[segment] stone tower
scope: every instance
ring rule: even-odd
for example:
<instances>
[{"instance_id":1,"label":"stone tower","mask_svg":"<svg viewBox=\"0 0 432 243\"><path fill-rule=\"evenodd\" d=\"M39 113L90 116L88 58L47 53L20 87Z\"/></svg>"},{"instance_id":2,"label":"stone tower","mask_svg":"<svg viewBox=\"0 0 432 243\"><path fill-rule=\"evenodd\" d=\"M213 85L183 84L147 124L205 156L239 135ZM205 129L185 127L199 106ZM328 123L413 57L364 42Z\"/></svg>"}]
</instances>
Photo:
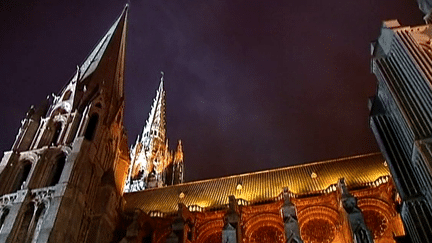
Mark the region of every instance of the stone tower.
<instances>
[{"instance_id":1,"label":"stone tower","mask_svg":"<svg viewBox=\"0 0 432 243\"><path fill-rule=\"evenodd\" d=\"M122 194L129 164L127 140L123 125L124 95L123 85L128 5L121 15L83 63L72 78L58 94L48 98L37 110L31 107L22 123L11 150L4 153L0 166L0 242L110 242L119 217L118 212L122 205Z\"/></svg>"},{"instance_id":2,"label":"stone tower","mask_svg":"<svg viewBox=\"0 0 432 243\"><path fill-rule=\"evenodd\" d=\"M132 161L129 170L128 180L125 188L125 192L131 192L143 190L147 188L152 188L183 183L183 155L181 141L179 141L176 152L170 151L168 147L168 140L166 136L166 94L164 88L163 71L160 83L150 112L141 136L138 136L135 145L132 146L130 156Z\"/></svg>"}]
</instances>

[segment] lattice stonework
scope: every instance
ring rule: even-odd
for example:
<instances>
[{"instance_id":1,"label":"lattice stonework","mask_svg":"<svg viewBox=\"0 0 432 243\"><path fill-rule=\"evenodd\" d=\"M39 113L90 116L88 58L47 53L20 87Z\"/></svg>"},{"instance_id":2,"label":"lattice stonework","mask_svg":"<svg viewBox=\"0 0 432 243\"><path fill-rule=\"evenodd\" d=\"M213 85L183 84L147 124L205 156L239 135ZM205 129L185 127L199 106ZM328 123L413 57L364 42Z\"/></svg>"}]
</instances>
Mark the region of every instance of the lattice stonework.
<instances>
[{"instance_id":1,"label":"lattice stonework","mask_svg":"<svg viewBox=\"0 0 432 243\"><path fill-rule=\"evenodd\" d=\"M318 218L318 219L309 220L308 222L304 224L301 230L301 234L304 241L310 243L328 243L332 242L335 237L335 226L329 220L323 219Z\"/></svg>"},{"instance_id":2,"label":"lattice stonework","mask_svg":"<svg viewBox=\"0 0 432 243\"><path fill-rule=\"evenodd\" d=\"M257 214L250 218L244 225L245 229L246 229L244 234L245 236L246 242L284 242L284 230L281 216L279 214L269 213L260 213L262 214ZM266 241L260 241L264 239L263 237L270 237L272 239L278 239L279 235L281 241L274 241L270 240Z\"/></svg>"},{"instance_id":3,"label":"lattice stonework","mask_svg":"<svg viewBox=\"0 0 432 243\"><path fill-rule=\"evenodd\" d=\"M211 242L211 240L215 240L216 235L220 235L220 237L221 237L223 225L224 225L222 218L219 219L210 221L205 223L200 227L197 229L198 233L197 242L200 243L204 243ZM221 238L219 241L214 241L217 242L221 242Z\"/></svg>"},{"instance_id":4,"label":"lattice stonework","mask_svg":"<svg viewBox=\"0 0 432 243\"><path fill-rule=\"evenodd\" d=\"M284 233L280 231L281 230L277 228L272 226L264 226L259 228L253 232L250 238L250 243L268 243L266 242L283 243L284 241Z\"/></svg>"},{"instance_id":5,"label":"lattice stonework","mask_svg":"<svg viewBox=\"0 0 432 243\"><path fill-rule=\"evenodd\" d=\"M384 233L388 227L388 221L384 215L377 211L371 210L364 210L363 213L365 221L366 224L371 231L375 240L381 237Z\"/></svg>"}]
</instances>

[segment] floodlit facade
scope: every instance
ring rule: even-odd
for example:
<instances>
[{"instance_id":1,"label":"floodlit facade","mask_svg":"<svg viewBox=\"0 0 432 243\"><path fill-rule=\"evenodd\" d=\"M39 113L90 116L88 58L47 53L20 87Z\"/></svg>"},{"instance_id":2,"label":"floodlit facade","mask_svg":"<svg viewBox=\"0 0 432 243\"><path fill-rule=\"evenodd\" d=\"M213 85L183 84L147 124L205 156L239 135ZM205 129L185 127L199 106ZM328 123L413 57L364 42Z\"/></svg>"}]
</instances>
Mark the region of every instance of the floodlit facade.
<instances>
[{"instance_id":1,"label":"floodlit facade","mask_svg":"<svg viewBox=\"0 0 432 243\"><path fill-rule=\"evenodd\" d=\"M31 107L23 121L11 150L5 152L0 164L0 242L88 242L197 243L302 242L350 243L391 242L428 242L432 237L431 197L432 180L430 138L432 134L432 49L431 45L432 29L429 25L417 27L402 27L395 21L385 21L380 38L372 44L372 69L378 80L377 95L370 102L371 113L370 124L383 153L374 153L213 179L184 183L183 149L180 140L175 151L169 150L166 129L165 108L166 104L163 75L147 121L135 144L129 150L123 121L124 115L124 67L128 6L59 94L49 98L36 109Z\"/></svg>"}]
</instances>

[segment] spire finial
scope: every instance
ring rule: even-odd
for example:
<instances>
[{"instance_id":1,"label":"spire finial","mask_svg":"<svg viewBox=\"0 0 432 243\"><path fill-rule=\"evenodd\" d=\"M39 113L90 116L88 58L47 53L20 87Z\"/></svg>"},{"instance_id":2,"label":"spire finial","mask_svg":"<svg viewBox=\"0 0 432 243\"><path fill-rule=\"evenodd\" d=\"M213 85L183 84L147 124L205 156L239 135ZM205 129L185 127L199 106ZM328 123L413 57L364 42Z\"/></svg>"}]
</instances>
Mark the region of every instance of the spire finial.
<instances>
[{"instance_id":1,"label":"spire finial","mask_svg":"<svg viewBox=\"0 0 432 243\"><path fill-rule=\"evenodd\" d=\"M161 79L160 84L160 88L164 89L163 88L164 74L163 70L162 72L161 70L161 76L160 81Z\"/></svg>"}]
</instances>

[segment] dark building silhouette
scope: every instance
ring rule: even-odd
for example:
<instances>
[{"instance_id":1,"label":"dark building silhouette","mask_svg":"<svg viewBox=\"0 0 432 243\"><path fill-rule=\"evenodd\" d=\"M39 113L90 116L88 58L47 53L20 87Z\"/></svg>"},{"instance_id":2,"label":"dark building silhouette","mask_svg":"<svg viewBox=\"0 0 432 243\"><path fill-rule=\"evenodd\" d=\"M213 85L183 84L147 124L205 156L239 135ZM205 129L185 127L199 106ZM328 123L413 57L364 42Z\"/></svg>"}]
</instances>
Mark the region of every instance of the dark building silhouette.
<instances>
[{"instance_id":1,"label":"dark building silhouette","mask_svg":"<svg viewBox=\"0 0 432 243\"><path fill-rule=\"evenodd\" d=\"M400 210L407 232L413 242L432 242L432 213L431 208L432 170L431 166L432 104L432 48L431 44L432 30L430 25L411 27L402 27L395 19L383 23L381 34L377 41L372 44L372 69L378 79L377 94L372 100L370 124L382 152L389 165L392 176L402 202Z\"/></svg>"}]
</instances>

